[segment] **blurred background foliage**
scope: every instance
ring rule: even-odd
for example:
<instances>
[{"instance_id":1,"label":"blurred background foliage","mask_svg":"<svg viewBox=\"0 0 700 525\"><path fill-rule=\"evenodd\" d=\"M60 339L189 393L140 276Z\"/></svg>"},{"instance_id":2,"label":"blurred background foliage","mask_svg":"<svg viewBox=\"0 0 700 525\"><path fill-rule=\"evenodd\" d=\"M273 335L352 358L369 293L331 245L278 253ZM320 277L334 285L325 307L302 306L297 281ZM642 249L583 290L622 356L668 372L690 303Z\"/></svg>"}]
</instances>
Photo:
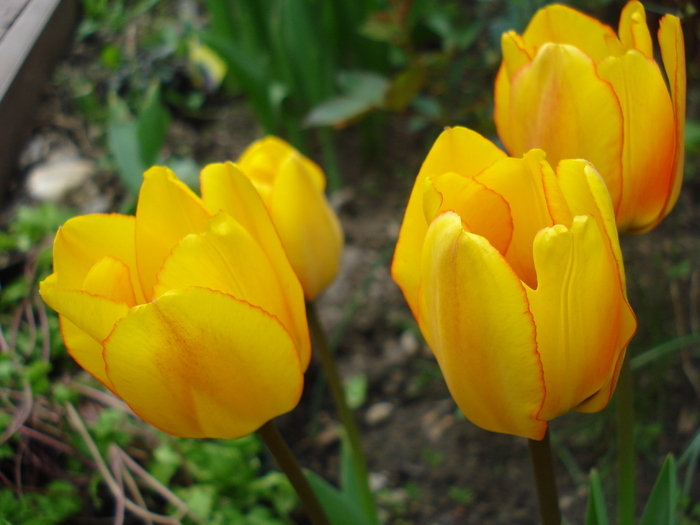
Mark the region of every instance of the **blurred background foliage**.
<instances>
[{"instance_id":1,"label":"blurred background foliage","mask_svg":"<svg viewBox=\"0 0 700 525\"><path fill-rule=\"evenodd\" d=\"M332 193L356 182L343 177L338 151L348 131L358 136L364 162L382 165L386 136L396 126L425 138L426 149L443 126L468 125L494 139L492 85L500 60L500 33L511 28L521 32L544 0L173 0L83 0L83 18L76 35L81 52L74 55L86 75L56 75L56 83L70 94L70 104L87 124L101 170L117 174L120 182L112 210L133 211L143 171L153 163L168 164L195 190L199 166L212 159L187 147L164 147L175 123L184 122L202 131L230 105L244 103L253 114L260 133L277 133L321 162L329 178ZM107 519L126 510L146 523L167 522L144 509L187 523L262 525L295 523L297 501L286 479L272 468L255 435L234 442L175 439L133 419L127 406L104 393L97 381L79 369L63 348L57 316L38 298L37 283L51 272L50 246L57 227L79 211L58 205L21 202L4 221L0 247L0 525L76 523L76 515ZM682 294L688 288L698 291L700 257L669 240L672 259L657 262L665 278L649 283L631 258L629 288L642 327L631 348L634 368L647 370L645 388L658 394L637 396L641 416L637 430L640 456L660 468L665 407L675 400L663 387L664 370L683 359L684 366L696 357L700 341L697 306ZM585 487L589 478L572 449L594 449L612 427L612 411L606 410L593 421L573 419L553 436L555 451L574 481ZM700 433L696 414L690 422L694 435L678 462L684 525L700 524L700 504L693 499L700 459ZM698 18L695 2L681 0L646 4L651 19L666 11L682 15L687 43L690 86L698 80ZM700 164L700 122L689 117L686 138L688 191L698 191L696 174ZM615 27L623 2L610 0L568 2ZM397 501L385 490L378 498L386 516L399 515L408 524L406 500ZM432 360L416 364L417 392L441 376ZM367 400L368 378L357 375L350 380L352 407L359 408ZM614 447L599 452L598 464L605 489L613 471ZM476 497L469 487L452 486L449 495L459 505L470 506ZM423 459L438 469L444 457L428 448ZM697 115L698 90L690 87L689 115ZM420 488L408 483L404 488L409 501L419 497ZM362 306L354 299L347 304L346 321ZM117 496L123 486L136 508ZM390 246L379 261L385 265L393 253ZM657 305L672 305L662 316ZM384 170L401 174L401 165Z\"/></svg>"}]
</instances>

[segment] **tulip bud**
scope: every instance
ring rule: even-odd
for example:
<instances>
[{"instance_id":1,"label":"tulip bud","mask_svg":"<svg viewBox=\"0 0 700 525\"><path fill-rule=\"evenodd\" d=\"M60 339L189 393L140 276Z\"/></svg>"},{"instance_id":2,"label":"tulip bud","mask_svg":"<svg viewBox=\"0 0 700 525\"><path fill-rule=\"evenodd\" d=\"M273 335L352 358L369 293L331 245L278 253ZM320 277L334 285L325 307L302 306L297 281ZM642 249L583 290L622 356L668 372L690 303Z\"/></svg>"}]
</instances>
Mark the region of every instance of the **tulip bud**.
<instances>
[{"instance_id":1,"label":"tulip bud","mask_svg":"<svg viewBox=\"0 0 700 525\"><path fill-rule=\"evenodd\" d=\"M268 136L250 145L238 160L239 167L250 179L260 194L279 233L283 245L291 263L301 283L307 300L312 300L326 288L338 273L343 245L343 233L338 219L325 197L324 192L326 181L322 170L313 162L284 141L274 136Z\"/></svg>"},{"instance_id":2,"label":"tulip bud","mask_svg":"<svg viewBox=\"0 0 700 525\"><path fill-rule=\"evenodd\" d=\"M553 166L566 158L583 158L591 162L603 177L610 193L620 233L641 233L651 230L670 212L677 201L683 176L686 85L685 56L682 31L678 18L667 14L661 19L658 39L670 93L655 57L642 3L631 0L623 10L617 35L611 28L568 7L553 4L538 11L521 37L512 30L502 36L503 61L495 83L495 121L500 138L511 155L520 156L532 148L543 148Z\"/></svg>"},{"instance_id":3,"label":"tulip bud","mask_svg":"<svg viewBox=\"0 0 700 525\"><path fill-rule=\"evenodd\" d=\"M563 160L553 172L541 150L530 150L521 159L509 158L488 140L465 128L445 129L432 148L415 182L400 232L391 274L403 292L425 338L436 357L452 395L466 417L484 429L542 440L549 420L570 410L593 412L603 409L611 398L628 343L637 325L626 298L624 273L612 206L604 182L590 163L582 160Z\"/></svg>"}]
</instances>

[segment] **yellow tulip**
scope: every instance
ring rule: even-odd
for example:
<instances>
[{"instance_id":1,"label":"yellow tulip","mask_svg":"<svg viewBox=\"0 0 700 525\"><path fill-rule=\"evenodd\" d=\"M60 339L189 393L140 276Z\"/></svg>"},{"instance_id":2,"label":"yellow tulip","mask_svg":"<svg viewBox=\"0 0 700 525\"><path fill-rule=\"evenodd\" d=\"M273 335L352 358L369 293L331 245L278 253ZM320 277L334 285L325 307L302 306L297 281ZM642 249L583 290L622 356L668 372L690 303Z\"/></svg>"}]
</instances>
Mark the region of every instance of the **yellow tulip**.
<instances>
[{"instance_id":1,"label":"yellow tulip","mask_svg":"<svg viewBox=\"0 0 700 525\"><path fill-rule=\"evenodd\" d=\"M253 432L269 420L297 406L311 352L303 294L262 201L248 179L232 163L208 165L201 173L202 199L195 195L167 168L155 167L146 172L135 217L115 214L74 217L58 230L54 244L54 273L40 284L42 298L60 314L61 330L67 349L77 362L131 407L136 414L165 432L184 437L236 438Z\"/></svg>"},{"instance_id":2,"label":"yellow tulip","mask_svg":"<svg viewBox=\"0 0 700 525\"><path fill-rule=\"evenodd\" d=\"M268 136L251 144L237 161L240 168L250 179L263 199L291 263L302 285L306 299L312 300L324 290L336 276L339 269L343 246L343 233L338 219L324 196L325 177L320 167L284 141L274 136Z\"/></svg>"},{"instance_id":3,"label":"yellow tulip","mask_svg":"<svg viewBox=\"0 0 700 525\"><path fill-rule=\"evenodd\" d=\"M568 7L553 4L538 11L522 36L511 31L502 36L503 61L495 83L495 120L500 138L511 155L520 156L533 147L544 149L552 165L569 158L584 158L591 162L603 177L611 195L618 228L621 233L643 233L653 228L670 212L677 201L683 176L686 81L683 35L678 18L667 14L661 19L658 39L670 93L660 68L654 60L653 47L642 3L632 0L623 8L617 36L611 28Z\"/></svg>"},{"instance_id":4,"label":"yellow tulip","mask_svg":"<svg viewBox=\"0 0 700 525\"><path fill-rule=\"evenodd\" d=\"M628 342L637 326L626 297L624 272L611 203L603 181L591 164L582 160L562 160L554 173L541 150L530 150L521 159L511 158L486 139L464 127L445 130L433 146L417 177L402 225L392 267L392 276L401 288L425 338L437 358L452 396L467 418L484 429L536 439L543 438L549 420L568 411L595 412L605 407L612 396Z\"/></svg>"}]
</instances>

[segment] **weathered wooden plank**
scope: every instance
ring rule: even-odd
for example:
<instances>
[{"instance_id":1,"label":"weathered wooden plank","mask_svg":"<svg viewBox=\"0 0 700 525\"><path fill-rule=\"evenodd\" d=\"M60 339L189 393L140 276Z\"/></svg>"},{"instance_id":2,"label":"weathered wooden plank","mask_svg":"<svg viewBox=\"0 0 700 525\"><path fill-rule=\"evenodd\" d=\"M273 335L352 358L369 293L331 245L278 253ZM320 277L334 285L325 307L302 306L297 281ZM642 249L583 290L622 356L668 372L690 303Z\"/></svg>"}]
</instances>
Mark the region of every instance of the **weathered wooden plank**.
<instances>
[{"instance_id":1,"label":"weathered wooden plank","mask_svg":"<svg viewBox=\"0 0 700 525\"><path fill-rule=\"evenodd\" d=\"M69 43L78 18L78 0L24 0L27 4L18 11L12 22L0 38L0 199L2 199L11 182L16 161L22 143L31 128L33 113L43 85L46 81L52 66ZM4 8L10 6L7 0L0 0ZM19 0L8 0L14 3Z\"/></svg>"}]
</instances>

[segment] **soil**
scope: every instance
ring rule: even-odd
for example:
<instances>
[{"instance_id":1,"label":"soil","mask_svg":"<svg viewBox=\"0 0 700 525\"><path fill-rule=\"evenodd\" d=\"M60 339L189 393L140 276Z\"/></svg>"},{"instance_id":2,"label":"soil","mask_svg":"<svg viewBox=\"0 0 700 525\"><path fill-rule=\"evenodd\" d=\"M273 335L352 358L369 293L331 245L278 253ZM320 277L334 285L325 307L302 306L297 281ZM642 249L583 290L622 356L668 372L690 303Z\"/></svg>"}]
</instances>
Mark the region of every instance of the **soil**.
<instances>
[{"instance_id":1,"label":"soil","mask_svg":"<svg viewBox=\"0 0 700 525\"><path fill-rule=\"evenodd\" d=\"M358 129L343 130L336 137L346 189L332 197L345 232L346 244L340 276L318 301L319 314L331 338L338 338L337 357L344 378L367 377L367 399L357 411L372 477L387 524L489 524L530 525L539 521L526 439L482 431L460 415L396 285L391 280L389 270L394 244L414 177L437 131L408 134L400 117L385 119L379 156L367 159ZM700 271L700 187L692 172L674 212L651 234L623 239L631 300L642 326L630 349L634 354L694 329L699 323L697 278ZM687 374L700 368L698 354L689 355L685 371L681 359L676 355L635 372L639 444L637 484L641 503L650 491L663 457L668 453L681 454L700 425L699 401ZM614 411L612 406L597 415L568 414L551 423L562 512L571 524L582 523L587 499L586 475L593 466L601 470L609 502L614 500ZM334 481L338 470L338 431L329 396L319 387L320 365L313 363L308 373L306 392L299 408L279 421L304 465ZM260 132L241 100L218 108L217 117L204 123L176 116L163 153L192 156L199 163L234 159ZM42 138L75 146L83 157L99 162L104 154L97 129L85 122L63 86L48 87L30 143ZM107 209L116 209L123 192L114 174L103 169L66 198L66 202L89 210L96 198L108 196ZM70 58L59 66L58 77L81 74L82 44L77 44ZM29 200L21 185L15 191L13 204ZM696 483L694 498L700 502L700 484Z\"/></svg>"}]
</instances>

